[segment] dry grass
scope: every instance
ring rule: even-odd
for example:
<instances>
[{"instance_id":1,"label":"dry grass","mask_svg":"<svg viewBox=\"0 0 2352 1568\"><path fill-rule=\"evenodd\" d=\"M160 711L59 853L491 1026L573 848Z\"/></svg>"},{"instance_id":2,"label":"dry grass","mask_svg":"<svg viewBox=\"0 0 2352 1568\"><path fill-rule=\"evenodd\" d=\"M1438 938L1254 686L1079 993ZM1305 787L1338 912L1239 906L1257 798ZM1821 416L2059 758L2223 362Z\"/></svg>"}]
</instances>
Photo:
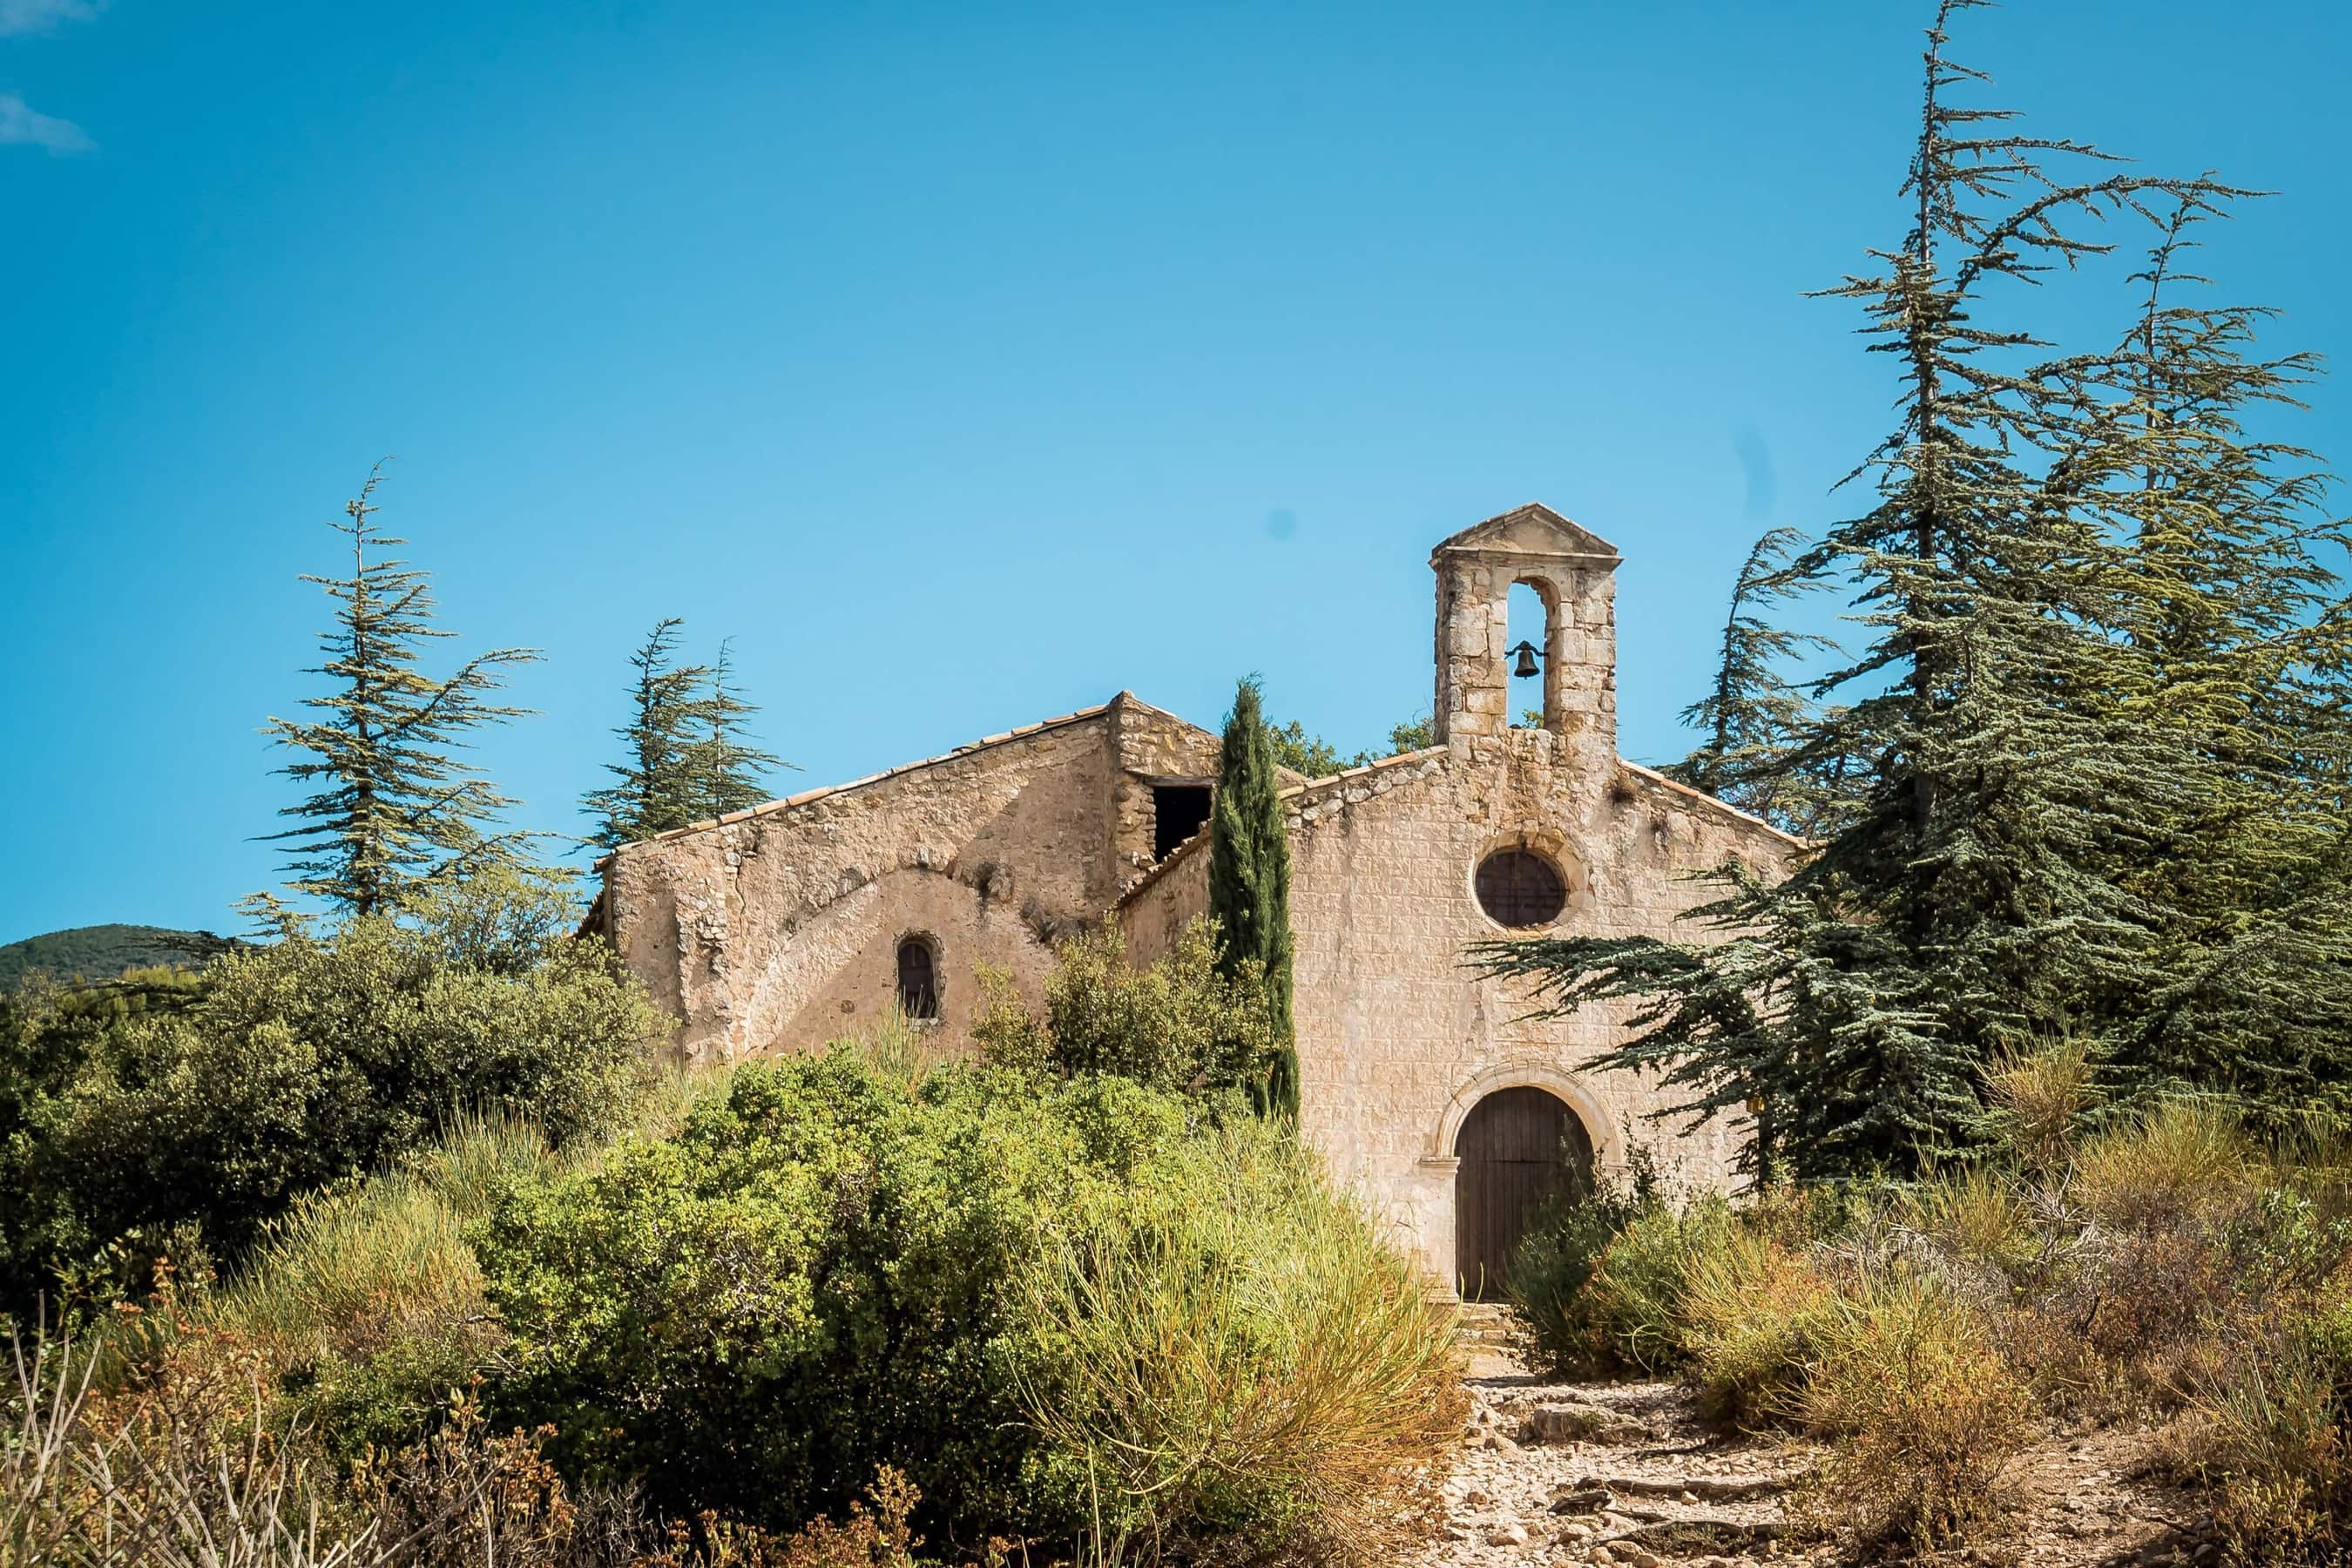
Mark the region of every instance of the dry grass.
<instances>
[{"instance_id":1,"label":"dry grass","mask_svg":"<svg viewBox=\"0 0 2352 1568\"><path fill-rule=\"evenodd\" d=\"M1248 1521L1259 1546L1290 1539L1330 1558L1367 1562L1389 1555L1424 1524L1436 1473L1466 1411L1451 1312L1431 1306L1420 1275L1290 1140L1258 1123L1230 1129L1194 1182L1150 1219L1126 1215L1052 1246L1027 1282L1031 1310L1051 1336L1060 1384L1024 1390L1032 1418L1081 1472L1095 1506L1088 1555L1104 1562L1150 1559L1175 1542Z\"/></svg>"},{"instance_id":2,"label":"dry grass","mask_svg":"<svg viewBox=\"0 0 2352 1568\"><path fill-rule=\"evenodd\" d=\"M1838 1296L1811 1326L1818 1349L1808 1366L1801 1403L1808 1426L1832 1443L1818 1477L1804 1500L1805 1511L1864 1549L1891 1546L1932 1552L1969 1535L2000 1511L2002 1475L2028 1440L2031 1403L2027 1387L1997 1351L1977 1310L1927 1279L1882 1277Z\"/></svg>"},{"instance_id":3,"label":"dry grass","mask_svg":"<svg viewBox=\"0 0 2352 1568\"><path fill-rule=\"evenodd\" d=\"M1986 1074L1987 1090L2004 1125L2003 1131L2023 1171L2045 1179L2063 1170L2083 1116L2093 1106L2094 1093L2088 1050L2083 1042L2065 1039L2036 1052L2006 1054L1990 1064Z\"/></svg>"},{"instance_id":4,"label":"dry grass","mask_svg":"<svg viewBox=\"0 0 2352 1568\"><path fill-rule=\"evenodd\" d=\"M2066 1187L2067 1200L2094 1224L2122 1229L2146 1230L2179 1226L2244 1200L2269 1173L2231 1111L2206 1101L2182 1099L2165 1101L2141 1121L2107 1132L2085 1144L2075 1156Z\"/></svg>"},{"instance_id":5,"label":"dry grass","mask_svg":"<svg viewBox=\"0 0 2352 1568\"><path fill-rule=\"evenodd\" d=\"M1772 1234L1733 1228L1720 1233L1720 1243L1696 1259L1689 1270L1684 1300L1685 1335L1695 1366L1703 1405L1712 1417L1747 1427L1785 1422L1801 1415L1804 1375L1814 1340L1833 1304L1834 1290L1799 1250Z\"/></svg>"}]
</instances>

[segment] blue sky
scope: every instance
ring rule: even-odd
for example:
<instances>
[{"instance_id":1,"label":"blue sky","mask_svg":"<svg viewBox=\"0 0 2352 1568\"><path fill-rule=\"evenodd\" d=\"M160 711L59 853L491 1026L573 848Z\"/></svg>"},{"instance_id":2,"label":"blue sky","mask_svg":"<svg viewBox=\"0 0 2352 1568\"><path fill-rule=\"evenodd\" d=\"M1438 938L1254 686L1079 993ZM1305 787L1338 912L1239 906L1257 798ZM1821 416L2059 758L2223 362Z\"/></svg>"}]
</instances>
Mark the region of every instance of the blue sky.
<instances>
[{"instance_id":1,"label":"blue sky","mask_svg":"<svg viewBox=\"0 0 2352 1568\"><path fill-rule=\"evenodd\" d=\"M274 811L290 797L258 727L299 700L325 602L296 574L336 567L328 521L378 456L394 455L383 520L409 537L465 647L540 647L514 695L539 711L481 748L528 826L569 832L609 750L627 651L659 616L683 615L696 652L730 634L770 746L803 766L784 789L845 778L1130 689L1213 723L1243 671L1263 671L1273 706L1353 750L1428 704L1432 542L1506 506L1541 498L1620 545L1622 743L1637 759L1679 754L1674 714L1699 688L1736 561L1761 524L1836 516L1829 489L1879 434L1891 388L1841 305L1802 298L1895 238L1924 5L1905 0L1193 6L662 3L243 5L0 0L0 342L1 939L101 920L228 928L231 900L275 881ZM1958 47L2038 129L2279 192L2217 237L2205 263L2232 296L2284 307L2275 343L2343 356L2352 321L2342 277L2352 16L2322 4L2052 0L1967 17ZM2291 433L2326 453L2352 450L2352 405L2331 384ZM2104 339L2108 300L2057 303Z\"/></svg>"}]
</instances>

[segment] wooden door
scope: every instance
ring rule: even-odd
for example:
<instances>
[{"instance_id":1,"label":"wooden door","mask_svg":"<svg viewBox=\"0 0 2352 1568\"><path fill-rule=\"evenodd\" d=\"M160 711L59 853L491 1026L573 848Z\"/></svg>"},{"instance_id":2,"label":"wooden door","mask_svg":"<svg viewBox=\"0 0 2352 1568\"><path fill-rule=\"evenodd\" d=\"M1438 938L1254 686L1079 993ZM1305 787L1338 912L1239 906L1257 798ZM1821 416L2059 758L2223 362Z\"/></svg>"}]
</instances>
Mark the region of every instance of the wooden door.
<instances>
[{"instance_id":1,"label":"wooden door","mask_svg":"<svg viewBox=\"0 0 2352 1568\"><path fill-rule=\"evenodd\" d=\"M1465 1118L1457 1138L1456 1265L1460 1290L1466 1300L1499 1299L1505 1266L1536 1210L1555 1195L1590 1192L1592 1157L1590 1138L1578 1118L1558 1098L1536 1087L1501 1089L1479 1101Z\"/></svg>"}]
</instances>

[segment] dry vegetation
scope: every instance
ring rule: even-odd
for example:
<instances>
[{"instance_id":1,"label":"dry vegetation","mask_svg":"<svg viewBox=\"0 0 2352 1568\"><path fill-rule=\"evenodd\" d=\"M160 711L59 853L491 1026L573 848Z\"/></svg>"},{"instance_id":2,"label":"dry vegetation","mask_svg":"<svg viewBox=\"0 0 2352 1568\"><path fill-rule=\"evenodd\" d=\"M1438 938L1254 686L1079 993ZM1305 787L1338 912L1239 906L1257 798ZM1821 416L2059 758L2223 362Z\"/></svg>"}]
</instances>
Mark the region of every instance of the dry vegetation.
<instances>
[{"instance_id":1,"label":"dry vegetation","mask_svg":"<svg viewBox=\"0 0 2352 1568\"><path fill-rule=\"evenodd\" d=\"M1778 1193L1738 1213L1711 1199L1678 1205L1655 1192L1622 1199L1606 1232L1577 1235L1565 1221L1523 1254L1514 1286L1528 1313L1530 1352L1547 1366L1576 1373L1681 1369L1718 1419L1748 1429L1796 1431L1822 1443L1825 1458L1797 1511L1814 1530L1858 1552L1936 1552L1997 1535L2017 1457L2052 1429L2146 1428L2158 1463L2204 1500L2223 1553L2242 1563L2337 1562L2352 1542L2352 1152L2334 1145L2269 1146L2250 1137L2226 1108L2189 1098L2101 1114L2082 1054L2063 1048L2003 1064L1993 1078L2008 1155L1918 1184Z\"/></svg>"},{"instance_id":2,"label":"dry vegetation","mask_svg":"<svg viewBox=\"0 0 2352 1568\"><path fill-rule=\"evenodd\" d=\"M1464 1405L1449 1315L1431 1308L1414 1270L1282 1131L1116 1081L1065 1084L945 1065L903 1028L795 1068L661 1085L615 1143L556 1149L515 1117L467 1119L443 1142L373 1178L303 1200L224 1284L162 1278L145 1303L24 1338L0 1463L0 1568L42 1563L271 1568L886 1568L916 1561L1143 1562L1167 1555L1373 1561L1427 1511L1430 1474L1452 1447ZM716 1321L688 1312L648 1327L667 1342L623 1386L597 1389L582 1362L543 1418L530 1405L534 1352L501 1310L493 1234L562 1219L563 1237L635 1223L638 1212L590 1201L697 1148L679 1168L709 1181L729 1150L758 1155L764 1204L786 1190L793 1122L758 1123L774 1109L895 1130L866 1156L827 1131L828 1182L901 1195L864 1219L821 1182L811 1222L835 1227L814 1253L777 1252L776 1278L740 1288L804 1298L840 1331L709 1346L693 1382L666 1383ZM594 1460L599 1432L640 1403L722 1393L765 1436L811 1417L801 1389L859 1397L843 1370L896 1382L882 1345L841 1341L881 1331L954 1362L971 1396L949 1430L868 1467L864 1496L777 1518L710 1504ZM971 1509L939 1515L905 1473L978 1438L983 1462L1017 1461L1043 1498L1084 1499L1055 1530L1045 1509L976 1531ZM599 1311L634 1287L586 1258L548 1290ZM761 1451L740 1447L680 1460L757 1491ZM658 1212L688 1239L705 1213L754 1213L712 1187ZM866 1254L870 1272L816 1274L815 1259L836 1247ZM898 1301L879 1319L856 1299L879 1288ZM807 1479L779 1474L764 1483L776 1497ZM803 1363L831 1383L775 1379Z\"/></svg>"}]
</instances>

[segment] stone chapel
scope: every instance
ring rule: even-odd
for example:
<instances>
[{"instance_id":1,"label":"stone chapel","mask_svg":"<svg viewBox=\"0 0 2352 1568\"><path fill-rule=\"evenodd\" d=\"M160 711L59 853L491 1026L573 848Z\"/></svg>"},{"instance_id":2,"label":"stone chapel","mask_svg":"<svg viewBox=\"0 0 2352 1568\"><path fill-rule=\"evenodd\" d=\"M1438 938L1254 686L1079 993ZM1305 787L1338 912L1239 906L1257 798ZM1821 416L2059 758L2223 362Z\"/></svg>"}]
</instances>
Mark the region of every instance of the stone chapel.
<instances>
[{"instance_id":1,"label":"stone chapel","mask_svg":"<svg viewBox=\"0 0 2352 1568\"><path fill-rule=\"evenodd\" d=\"M1302 1133L1344 1183L1395 1226L1443 1288L1489 1290L1528 1211L1577 1163L1622 1170L1633 1143L1644 1144L1662 1173L1690 1185L1727 1183L1738 1130L1721 1118L1695 1129L1646 1118L1667 1102L1648 1079L1582 1065L1622 1037L1623 1016L1590 1008L1569 1019L1533 1018L1516 986L1475 978L1462 963L1467 943L1508 934L1694 934L1677 917L1707 896L1689 875L1736 859L1766 875L1785 874L1805 846L1767 824L1616 754L1612 546L1543 505L1530 503L1468 528L1436 546L1433 745L1320 779L1286 779ZM604 887L589 917L681 1023L676 1049L691 1061L818 1048L900 1009L957 1038L972 1022L980 963L1004 969L1036 1005L1059 938L1093 925L1118 924L1137 963L1156 960L1207 903L1207 820L1219 736L1122 692L1100 706L983 738L947 753L630 844L599 862ZM1507 595L1525 583L1543 605L1541 726L1515 728Z\"/></svg>"}]
</instances>

